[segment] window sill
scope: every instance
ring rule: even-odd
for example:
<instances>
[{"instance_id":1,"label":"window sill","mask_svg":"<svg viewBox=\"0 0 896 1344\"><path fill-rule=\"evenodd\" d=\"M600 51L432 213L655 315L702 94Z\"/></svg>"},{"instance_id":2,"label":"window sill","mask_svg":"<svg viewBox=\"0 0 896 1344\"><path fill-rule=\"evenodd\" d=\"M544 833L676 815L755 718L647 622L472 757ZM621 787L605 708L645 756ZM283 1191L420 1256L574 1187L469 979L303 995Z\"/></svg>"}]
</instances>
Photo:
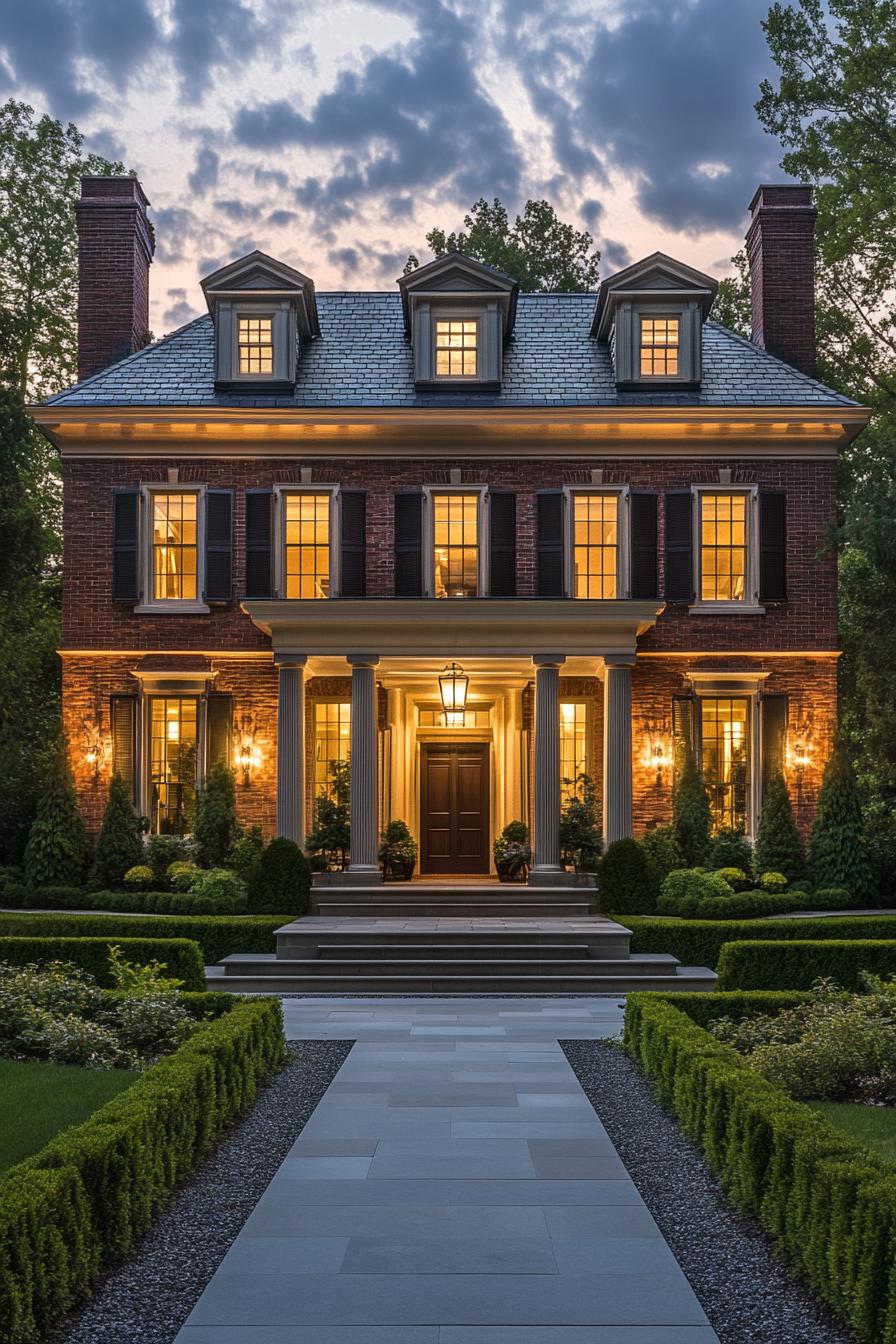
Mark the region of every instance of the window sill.
<instances>
[{"instance_id":1,"label":"window sill","mask_svg":"<svg viewBox=\"0 0 896 1344\"><path fill-rule=\"evenodd\" d=\"M728 615L757 616L766 614L766 608L761 605L748 604L741 602L720 602L716 603L695 603L690 605L688 609L689 615Z\"/></svg>"},{"instance_id":2,"label":"window sill","mask_svg":"<svg viewBox=\"0 0 896 1344\"><path fill-rule=\"evenodd\" d=\"M210 614L210 607L205 603L199 602L172 600L173 601L147 604L138 604L133 608L134 614L142 615L147 614L183 615Z\"/></svg>"}]
</instances>

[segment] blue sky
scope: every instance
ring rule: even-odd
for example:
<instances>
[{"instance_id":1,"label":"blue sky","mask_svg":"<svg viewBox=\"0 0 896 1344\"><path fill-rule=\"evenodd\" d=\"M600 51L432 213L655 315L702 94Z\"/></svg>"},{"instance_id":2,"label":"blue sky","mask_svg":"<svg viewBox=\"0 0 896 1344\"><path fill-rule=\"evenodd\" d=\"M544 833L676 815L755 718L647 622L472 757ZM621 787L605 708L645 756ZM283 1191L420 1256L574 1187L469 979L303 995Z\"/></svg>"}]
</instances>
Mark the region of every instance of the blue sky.
<instances>
[{"instance_id":1,"label":"blue sky","mask_svg":"<svg viewBox=\"0 0 896 1344\"><path fill-rule=\"evenodd\" d=\"M159 245L152 277L152 325L158 335L200 312L199 276L256 246L309 273L319 288L392 288L409 249L426 258L424 234L434 223L453 229L477 196L500 196L512 212L531 196L549 198L562 217L590 230L602 251L605 274L657 248L720 275L743 236L747 203L759 180L780 179L780 147L762 132L753 110L761 77L771 72L761 23L768 0L304 0L8 0L0 32L0 96L15 96L80 126L92 147L136 169L152 203Z\"/></svg>"}]
</instances>

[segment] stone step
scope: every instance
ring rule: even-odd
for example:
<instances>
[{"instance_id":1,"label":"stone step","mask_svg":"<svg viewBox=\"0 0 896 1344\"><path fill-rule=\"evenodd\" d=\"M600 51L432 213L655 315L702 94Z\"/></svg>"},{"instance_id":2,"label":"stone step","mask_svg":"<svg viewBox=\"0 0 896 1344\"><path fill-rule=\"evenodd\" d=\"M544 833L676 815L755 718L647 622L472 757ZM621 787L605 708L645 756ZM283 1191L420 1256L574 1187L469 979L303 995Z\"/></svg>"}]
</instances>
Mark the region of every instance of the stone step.
<instances>
[{"instance_id":1,"label":"stone step","mask_svg":"<svg viewBox=\"0 0 896 1344\"><path fill-rule=\"evenodd\" d=\"M498 979L525 976L558 978L570 976L583 979L600 979L617 975L674 975L679 964L676 958L663 954L644 954L628 959L514 960L512 955L499 957L491 961L443 959L430 953L416 961L398 960L343 959L339 960L288 960L267 955L235 954L221 960L226 976L244 975L282 978L295 975L314 978L388 976L439 977L465 980L481 977Z\"/></svg>"},{"instance_id":2,"label":"stone step","mask_svg":"<svg viewBox=\"0 0 896 1344\"><path fill-rule=\"evenodd\" d=\"M415 901L392 901L383 895L375 905L364 901L317 899L314 912L322 917L358 917L374 915L381 918L430 917L449 917L453 916L505 918L582 917L592 912L588 899L566 899L562 901L526 900L517 899L505 901L491 900L467 901L461 894L449 899L421 898Z\"/></svg>"},{"instance_id":3,"label":"stone step","mask_svg":"<svg viewBox=\"0 0 896 1344\"><path fill-rule=\"evenodd\" d=\"M324 960L402 959L423 960L497 960L508 957L512 960L589 959L590 951L587 943L565 943L475 942L470 941L453 943L440 939L436 942L411 941L403 942L340 943L320 944L317 955Z\"/></svg>"},{"instance_id":4,"label":"stone step","mask_svg":"<svg viewBox=\"0 0 896 1344\"><path fill-rule=\"evenodd\" d=\"M640 974L623 973L601 976L568 973L559 975L505 974L492 975L470 972L467 976L398 974L330 975L256 975L215 973L216 967L207 975L207 989L239 993L316 995L325 994L389 994L412 995L423 994L446 995L470 994L491 996L505 994L559 995L574 994L621 994L643 990L674 991L712 991L718 979L713 971L697 967L679 967L674 974L644 972Z\"/></svg>"},{"instance_id":5,"label":"stone step","mask_svg":"<svg viewBox=\"0 0 896 1344\"><path fill-rule=\"evenodd\" d=\"M428 917L382 918L369 915L357 918L306 916L280 928L276 934L277 957L284 959L317 959L325 949L350 944L358 949L385 946L426 946L432 956L457 955L453 949L463 950L486 943L509 953L516 948L564 947L576 949L585 945L591 958L623 959L629 956L631 932L614 921L595 916L567 919L552 917L542 919L463 917ZM570 955L579 956L575 949Z\"/></svg>"}]
</instances>

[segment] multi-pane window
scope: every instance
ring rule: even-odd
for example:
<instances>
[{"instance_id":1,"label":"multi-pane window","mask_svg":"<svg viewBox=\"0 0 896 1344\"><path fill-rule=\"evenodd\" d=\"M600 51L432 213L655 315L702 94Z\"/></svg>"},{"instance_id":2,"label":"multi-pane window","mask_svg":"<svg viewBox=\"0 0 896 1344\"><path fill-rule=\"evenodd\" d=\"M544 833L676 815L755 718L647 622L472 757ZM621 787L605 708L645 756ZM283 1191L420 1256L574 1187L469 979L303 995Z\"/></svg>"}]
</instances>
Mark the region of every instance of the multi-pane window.
<instances>
[{"instance_id":1,"label":"multi-pane window","mask_svg":"<svg viewBox=\"0 0 896 1344\"><path fill-rule=\"evenodd\" d=\"M151 496L152 520L152 556L153 596L155 600L196 600L198 593L198 555L197 532L199 497L196 492L154 492Z\"/></svg>"},{"instance_id":2,"label":"multi-pane window","mask_svg":"<svg viewBox=\"0 0 896 1344\"><path fill-rule=\"evenodd\" d=\"M330 592L330 517L331 497L329 493L301 492L284 496L284 589L286 598L327 598Z\"/></svg>"},{"instance_id":3,"label":"multi-pane window","mask_svg":"<svg viewBox=\"0 0 896 1344\"><path fill-rule=\"evenodd\" d=\"M746 596L748 564L748 496L743 493L700 493L700 597L702 601L744 601Z\"/></svg>"},{"instance_id":4,"label":"multi-pane window","mask_svg":"<svg viewBox=\"0 0 896 1344\"><path fill-rule=\"evenodd\" d=\"M273 369L273 342L271 317L238 317L238 342L239 370L240 374L272 375Z\"/></svg>"},{"instance_id":5,"label":"multi-pane window","mask_svg":"<svg viewBox=\"0 0 896 1344\"><path fill-rule=\"evenodd\" d=\"M478 590L479 552L478 529L479 495L471 493L454 494L439 492L433 496L434 581L433 590L437 598L477 596Z\"/></svg>"},{"instance_id":6,"label":"multi-pane window","mask_svg":"<svg viewBox=\"0 0 896 1344\"><path fill-rule=\"evenodd\" d=\"M418 726L429 728L452 726L447 723L446 711L441 709L420 707L418 711ZM464 727L485 728L490 727L490 710L486 708L472 708L468 705L463 711L464 719Z\"/></svg>"},{"instance_id":7,"label":"multi-pane window","mask_svg":"<svg viewBox=\"0 0 896 1344\"><path fill-rule=\"evenodd\" d=\"M437 377L476 378L477 369L478 322L474 319L436 320L435 327L435 371Z\"/></svg>"},{"instance_id":8,"label":"multi-pane window","mask_svg":"<svg viewBox=\"0 0 896 1344\"><path fill-rule=\"evenodd\" d=\"M679 317L644 317L640 318L640 372L642 376L656 376L677 377L679 370Z\"/></svg>"},{"instance_id":9,"label":"multi-pane window","mask_svg":"<svg viewBox=\"0 0 896 1344\"><path fill-rule=\"evenodd\" d=\"M748 828L749 810L750 755L749 746L749 699L740 697L726 698L700 697L700 712L701 765L709 796L714 828L731 828L745 832Z\"/></svg>"},{"instance_id":10,"label":"multi-pane window","mask_svg":"<svg viewBox=\"0 0 896 1344\"><path fill-rule=\"evenodd\" d=\"M573 523L573 595L577 598L613 599L617 597L618 548L618 516L619 496L614 493L583 493L572 495Z\"/></svg>"},{"instance_id":11,"label":"multi-pane window","mask_svg":"<svg viewBox=\"0 0 896 1344\"><path fill-rule=\"evenodd\" d=\"M313 779L315 795L329 795L332 790L332 764L347 762L350 757L350 732L351 702L316 702L314 706L314 756Z\"/></svg>"},{"instance_id":12,"label":"multi-pane window","mask_svg":"<svg viewBox=\"0 0 896 1344\"><path fill-rule=\"evenodd\" d=\"M560 702L560 738L561 800L574 797L580 792L580 780L582 775L587 773L586 764L586 705L582 702Z\"/></svg>"},{"instance_id":13,"label":"multi-pane window","mask_svg":"<svg viewBox=\"0 0 896 1344\"><path fill-rule=\"evenodd\" d=\"M153 834L183 834L193 830L195 820L197 787L198 699L190 697L155 697L150 700L150 821Z\"/></svg>"}]
</instances>

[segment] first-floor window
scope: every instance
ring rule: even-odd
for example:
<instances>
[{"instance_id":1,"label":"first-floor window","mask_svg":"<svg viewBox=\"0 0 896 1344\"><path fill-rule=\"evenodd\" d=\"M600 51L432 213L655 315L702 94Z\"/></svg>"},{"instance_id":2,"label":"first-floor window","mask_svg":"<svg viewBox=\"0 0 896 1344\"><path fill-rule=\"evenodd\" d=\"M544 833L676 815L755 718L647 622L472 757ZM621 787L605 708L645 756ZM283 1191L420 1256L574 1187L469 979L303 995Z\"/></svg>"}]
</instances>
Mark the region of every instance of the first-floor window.
<instances>
[{"instance_id":1,"label":"first-floor window","mask_svg":"<svg viewBox=\"0 0 896 1344\"><path fill-rule=\"evenodd\" d=\"M750 769L750 700L745 697L716 698L700 697L700 718L701 766L709 796L714 829L729 828L746 833L749 823Z\"/></svg>"},{"instance_id":2,"label":"first-floor window","mask_svg":"<svg viewBox=\"0 0 896 1344\"><path fill-rule=\"evenodd\" d=\"M350 732L351 702L316 702L314 708L314 796L327 795L332 791L332 764L347 762L350 757Z\"/></svg>"},{"instance_id":3,"label":"first-floor window","mask_svg":"<svg viewBox=\"0 0 896 1344\"><path fill-rule=\"evenodd\" d=\"M458 493L436 492L433 497L433 535L434 549L433 586L434 596L438 598L461 597L475 597L478 592L479 566L479 493Z\"/></svg>"},{"instance_id":4,"label":"first-floor window","mask_svg":"<svg viewBox=\"0 0 896 1344\"><path fill-rule=\"evenodd\" d=\"M612 599L617 598L619 498L618 493L575 492L572 497L573 522L573 596L577 598Z\"/></svg>"},{"instance_id":5,"label":"first-floor window","mask_svg":"<svg viewBox=\"0 0 896 1344\"><path fill-rule=\"evenodd\" d=\"M582 702L560 702L560 751L561 773L561 799L565 800L576 796L579 790L581 776L587 773L586 744L586 705Z\"/></svg>"},{"instance_id":6,"label":"first-floor window","mask_svg":"<svg viewBox=\"0 0 896 1344\"><path fill-rule=\"evenodd\" d=\"M284 547L285 597L306 599L327 598L330 594L330 522L331 496L329 492L304 492L284 495Z\"/></svg>"},{"instance_id":7,"label":"first-floor window","mask_svg":"<svg viewBox=\"0 0 896 1344\"><path fill-rule=\"evenodd\" d=\"M154 601L181 600L196 600L198 595L198 524L199 496L196 491L152 491L151 496L152 524L152 591Z\"/></svg>"},{"instance_id":8,"label":"first-floor window","mask_svg":"<svg viewBox=\"0 0 896 1344\"><path fill-rule=\"evenodd\" d=\"M150 820L153 834L183 834L194 830L197 793L198 699L193 697L154 697L150 701Z\"/></svg>"}]
</instances>

